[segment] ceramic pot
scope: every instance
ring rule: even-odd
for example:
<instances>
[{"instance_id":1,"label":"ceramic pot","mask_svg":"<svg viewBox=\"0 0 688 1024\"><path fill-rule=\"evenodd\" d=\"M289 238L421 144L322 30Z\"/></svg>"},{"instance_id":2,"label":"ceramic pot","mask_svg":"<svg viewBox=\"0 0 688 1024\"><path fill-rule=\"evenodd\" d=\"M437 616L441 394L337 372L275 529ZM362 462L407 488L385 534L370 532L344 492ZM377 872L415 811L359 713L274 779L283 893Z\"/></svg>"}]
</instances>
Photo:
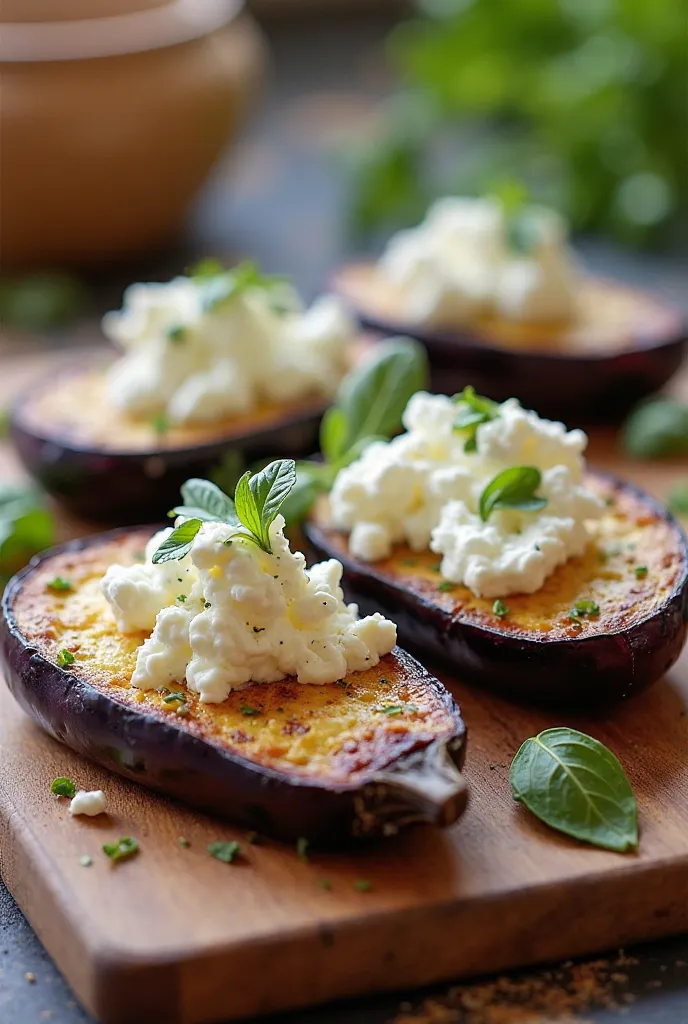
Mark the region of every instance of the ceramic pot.
<instances>
[{"instance_id":1,"label":"ceramic pot","mask_svg":"<svg viewBox=\"0 0 688 1024\"><path fill-rule=\"evenodd\" d=\"M165 242L177 229L189 203L221 150L234 134L258 88L264 61L263 43L255 24L243 13L241 0L5 0L0 28L0 67L4 97L0 109L0 237L3 271L68 264L82 265L128 258Z\"/></svg>"}]
</instances>

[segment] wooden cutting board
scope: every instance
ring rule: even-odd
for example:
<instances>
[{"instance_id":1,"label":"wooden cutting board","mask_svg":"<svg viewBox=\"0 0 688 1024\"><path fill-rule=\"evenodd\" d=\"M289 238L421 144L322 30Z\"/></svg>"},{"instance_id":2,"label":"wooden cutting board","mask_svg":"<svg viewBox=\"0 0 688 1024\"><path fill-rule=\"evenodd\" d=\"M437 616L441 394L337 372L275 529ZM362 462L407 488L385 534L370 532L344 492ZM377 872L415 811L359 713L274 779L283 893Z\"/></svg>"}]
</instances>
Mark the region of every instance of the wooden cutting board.
<instances>
[{"instance_id":1,"label":"wooden cutting board","mask_svg":"<svg viewBox=\"0 0 688 1024\"><path fill-rule=\"evenodd\" d=\"M0 685L0 870L5 882L83 1003L104 1024L190 1024L266 1013L342 997L569 957L688 929L688 654L665 681L625 706L595 718L546 713L517 707L444 678L462 707L470 733L466 775L472 795L466 816L447 833L419 827L370 849L344 854L315 854L304 864L292 849L273 843L243 846L245 857L231 867L209 857L208 842L243 837L238 830L157 796L84 761L39 732ZM626 768L639 800L641 839L639 855L620 855L585 847L545 829L510 798L507 767L523 739L555 724L569 724L591 733L615 750ZM50 796L49 783L58 775L72 776L82 788L104 788L108 798L108 817L70 820L66 803ZM622 465L602 434L591 444L594 463L615 468L662 497L679 467ZM113 866L101 852L102 843L128 834L138 837L140 856ZM354 884L365 878L372 890L359 892ZM93 857L92 867L80 866L83 853ZM188 848L179 847L180 835L191 841Z\"/></svg>"}]
</instances>

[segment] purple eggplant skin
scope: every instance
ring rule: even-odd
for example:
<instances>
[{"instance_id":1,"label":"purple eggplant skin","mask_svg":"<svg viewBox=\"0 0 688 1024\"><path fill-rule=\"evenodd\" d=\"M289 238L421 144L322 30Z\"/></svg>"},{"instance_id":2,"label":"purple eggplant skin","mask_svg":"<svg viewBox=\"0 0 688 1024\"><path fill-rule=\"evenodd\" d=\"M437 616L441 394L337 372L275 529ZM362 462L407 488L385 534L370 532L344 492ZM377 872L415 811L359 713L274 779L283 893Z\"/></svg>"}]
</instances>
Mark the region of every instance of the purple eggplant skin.
<instances>
[{"instance_id":1,"label":"purple eggplant skin","mask_svg":"<svg viewBox=\"0 0 688 1024\"><path fill-rule=\"evenodd\" d=\"M347 554L346 546L333 546L331 532L311 519L302 527L313 558L337 557L344 566L344 587L347 599L359 603L362 615L378 611L397 622L400 643L420 656L443 665L462 681L490 689L516 702L544 707L585 711L609 705L641 693L660 679L676 662L686 642L688 627L688 540L667 509L638 488L598 473L617 488L636 495L673 529L683 568L671 593L647 617L620 630L578 638L545 639L511 634L496 627L464 620L427 596L409 591L400 581Z\"/></svg>"},{"instance_id":2,"label":"purple eggplant skin","mask_svg":"<svg viewBox=\"0 0 688 1024\"><path fill-rule=\"evenodd\" d=\"M419 821L448 826L460 816L467 802L467 787L458 771L465 758L466 730L455 702L447 690L407 653L395 647L395 663L403 671L424 679L453 723L451 737L438 739L371 774L370 781L345 786L292 777L239 756L235 752L196 736L173 719L167 720L131 708L93 686L72 667L61 668L41 654L22 633L12 610L28 575L46 559L63 552L79 552L90 545L116 538L129 530L116 530L58 546L40 555L10 581L4 593L0 629L0 655L7 685L20 706L45 732L87 758L131 780L264 835L292 841L302 837L321 847L337 846L394 833L398 828ZM417 777L419 772L438 782L441 792L438 800L424 799L404 784L408 772Z\"/></svg>"},{"instance_id":3,"label":"purple eggplant skin","mask_svg":"<svg viewBox=\"0 0 688 1024\"><path fill-rule=\"evenodd\" d=\"M663 338L646 337L639 331L632 348L589 354L580 352L542 351L519 348L510 349L495 345L466 328L447 331L391 320L359 307L344 293L352 314L356 316L361 327L381 341L388 337L402 335L413 337L426 346L431 368L431 392L453 395L470 384L480 393L500 402L515 395L524 407L536 409L542 415L565 422L598 423L616 422L644 397L661 389L680 368L687 350L688 324L678 313L672 318L673 328Z\"/></svg>"},{"instance_id":4,"label":"purple eggplant skin","mask_svg":"<svg viewBox=\"0 0 688 1024\"><path fill-rule=\"evenodd\" d=\"M154 449L147 451L106 451L80 446L47 432L39 434L22 422L19 416L13 414L10 430L12 440L20 459L30 475L65 508L80 518L105 523L133 524L137 522L158 522L178 502L181 484L191 477L208 478L229 454L236 454L249 464L262 458L305 457L317 448L319 425L325 406L320 409L299 415L291 414L278 423L192 447Z\"/></svg>"},{"instance_id":5,"label":"purple eggplant skin","mask_svg":"<svg viewBox=\"0 0 688 1024\"><path fill-rule=\"evenodd\" d=\"M643 398L661 389L681 367L686 349L686 334L685 330L655 346L598 356L547 354L530 351L510 351L478 341L468 333L456 333L451 336L407 326L402 332L422 342L427 347L431 369L431 391L453 395L471 383L479 393L501 402L516 394L524 407L537 409L542 415L560 420L590 423L615 422ZM376 333L378 340L402 333L400 324L386 324L359 314L361 326Z\"/></svg>"}]
</instances>

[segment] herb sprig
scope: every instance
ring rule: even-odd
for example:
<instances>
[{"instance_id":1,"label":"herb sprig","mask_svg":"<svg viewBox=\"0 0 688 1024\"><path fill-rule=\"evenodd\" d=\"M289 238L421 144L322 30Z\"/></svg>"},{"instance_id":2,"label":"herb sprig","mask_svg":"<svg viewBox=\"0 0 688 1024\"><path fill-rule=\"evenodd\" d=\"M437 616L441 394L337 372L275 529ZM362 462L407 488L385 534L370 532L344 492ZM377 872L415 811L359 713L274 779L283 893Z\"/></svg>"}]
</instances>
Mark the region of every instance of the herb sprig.
<instances>
[{"instance_id":1,"label":"herb sprig","mask_svg":"<svg viewBox=\"0 0 688 1024\"><path fill-rule=\"evenodd\" d=\"M168 515L187 517L162 543L151 558L154 564L181 559L189 553L203 522L222 522L242 529L241 537L254 543L268 553L272 553L269 530L296 481L295 463L292 459L276 460L257 473L246 472L237 485L234 501L208 480L192 478L181 487L183 504L174 508Z\"/></svg>"},{"instance_id":2,"label":"herb sprig","mask_svg":"<svg viewBox=\"0 0 688 1024\"><path fill-rule=\"evenodd\" d=\"M471 453L477 451L477 431L478 427L497 418L499 414L500 405L489 399L476 394L475 389L471 386L466 386L460 394L454 396L454 400L457 405L457 414L453 426L454 432L465 435L464 452Z\"/></svg>"}]
</instances>

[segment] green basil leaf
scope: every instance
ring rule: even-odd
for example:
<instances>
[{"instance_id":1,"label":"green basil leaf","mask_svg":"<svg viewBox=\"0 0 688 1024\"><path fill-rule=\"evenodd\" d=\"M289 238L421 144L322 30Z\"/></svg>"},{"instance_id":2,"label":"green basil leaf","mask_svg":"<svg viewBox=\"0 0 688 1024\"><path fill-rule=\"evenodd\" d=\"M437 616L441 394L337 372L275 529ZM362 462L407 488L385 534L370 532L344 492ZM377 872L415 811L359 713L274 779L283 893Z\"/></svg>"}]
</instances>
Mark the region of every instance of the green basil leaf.
<instances>
[{"instance_id":1,"label":"green basil leaf","mask_svg":"<svg viewBox=\"0 0 688 1024\"><path fill-rule=\"evenodd\" d=\"M336 405L329 408L323 417L320 427L320 447L323 457L328 461L336 461L344 452L346 445L349 429L346 413Z\"/></svg>"},{"instance_id":2,"label":"green basil leaf","mask_svg":"<svg viewBox=\"0 0 688 1024\"><path fill-rule=\"evenodd\" d=\"M173 514L199 519L203 521L215 521L224 522L237 527L239 522L234 503L218 486L208 480L193 478L188 480L183 484L181 489L183 505L177 506L172 510Z\"/></svg>"},{"instance_id":3,"label":"green basil leaf","mask_svg":"<svg viewBox=\"0 0 688 1024\"><path fill-rule=\"evenodd\" d=\"M580 840L604 848L621 852L638 849L637 805L633 791L620 763L611 751L592 737L571 728L561 727L546 730L524 742L512 762L509 778L513 797L549 826Z\"/></svg>"},{"instance_id":4,"label":"green basil leaf","mask_svg":"<svg viewBox=\"0 0 688 1024\"><path fill-rule=\"evenodd\" d=\"M348 450L362 438L378 434L388 439L400 429L402 415L411 395L428 387L429 378L426 350L420 343L408 338L399 338L377 344L370 359L346 376L340 387L337 403L346 418L348 428L344 450Z\"/></svg>"},{"instance_id":5,"label":"green basil leaf","mask_svg":"<svg viewBox=\"0 0 688 1024\"><path fill-rule=\"evenodd\" d=\"M185 521L173 530L171 534L160 545L153 555L152 562L156 564L183 558L190 552L194 541L202 525L200 518L192 518Z\"/></svg>"},{"instance_id":6,"label":"green basil leaf","mask_svg":"<svg viewBox=\"0 0 688 1024\"><path fill-rule=\"evenodd\" d=\"M622 429L620 442L632 457L649 459L688 453L688 406L672 399L660 398L642 403L630 414Z\"/></svg>"},{"instance_id":7,"label":"green basil leaf","mask_svg":"<svg viewBox=\"0 0 688 1024\"><path fill-rule=\"evenodd\" d=\"M293 526L301 522L306 518L318 496L328 491L332 484L334 472L331 467L323 464L302 462L296 464L296 480L283 505L281 511L288 526Z\"/></svg>"},{"instance_id":8,"label":"green basil leaf","mask_svg":"<svg viewBox=\"0 0 688 1024\"><path fill-rule=\"evenodd\" d=\"M479 499L479 512L482 520L486 523L492 511L499 509L511 509L523 511L537 511L547 506L547 499L535 496L535 492L541 483L541 472L534 466L514 466L500 472L486 485Z\"/></svg>"}]
</instances>

